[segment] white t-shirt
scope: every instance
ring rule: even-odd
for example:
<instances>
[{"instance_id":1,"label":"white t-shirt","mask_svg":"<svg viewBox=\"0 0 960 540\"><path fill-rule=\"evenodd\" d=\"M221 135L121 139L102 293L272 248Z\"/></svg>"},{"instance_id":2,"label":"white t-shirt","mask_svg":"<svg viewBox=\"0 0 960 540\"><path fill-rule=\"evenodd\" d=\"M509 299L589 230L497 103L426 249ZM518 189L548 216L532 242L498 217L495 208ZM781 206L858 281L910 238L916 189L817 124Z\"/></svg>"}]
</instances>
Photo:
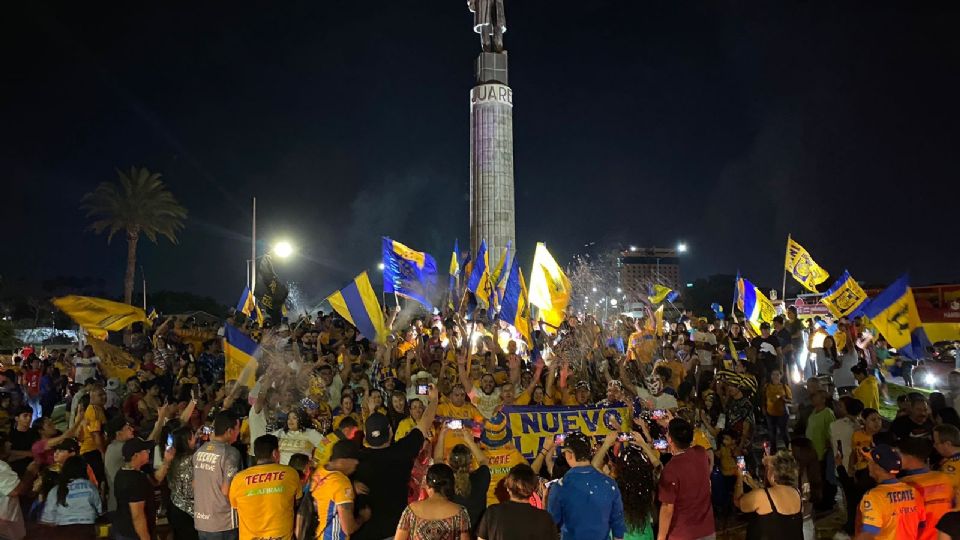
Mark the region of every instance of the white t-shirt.
<instances>
[{"instance_id":1,"label":"white t-shirt","mask_svg":"<svg viewBox=\"0 0 960 540\"><path fill-rule=\"evenodd\" d=\"M852 435L859 427L858 423L849 417L846 417L835 421L830 424L830 436L831 444L835 453L841 451L841 460L837 463L845 465L848 463L852 444Z\"/></svg>"},{"instance_id":2,"label":"white t-shirt","mask_svg":"<svg viewBox=\"0 0 960 540\"><path fill-rule=\"evenodd\" d=\"M280 459L280 463L287 466L291 457L297 453L302 453L312 457L315 447L323 440L323 436L317 431L311 428L303 431L292 431L288 432L282 429L271 433L279 439Z\"/></svg>"},{"instance_id":3,"label":"white t-shirt","mask_svg":"<svg viewBox=\"0 0 960 540\"><path fill-rule=\"evenodd\" d=\"M89 358L78 357L73 360L73 364L75 368L74 382L83 385L87 379L96 377L97 373L96 365L102 361L97 356L93 356Z\"/></svg>"},{"instance_id":4,"label":"white t-shirt","mask_svg":"<svg viewBox=\"0 0 960 540\"><path fill-rule=\"evenodd\" d=\"M261 408L260 412L255 412L255 407L252 407L249 412L248 420L248 424L250 436L250 443L248 447L249 456L254 456L254 441L259 437L266 434L267 430L267 422L264 408Z\"/></svg>"},{"instance_id":5,"label":"white t-shirt","mask_svg":"<svg viewBox=\"0 0 960 540\"><path fill-rule=\"evenodd\" d=\"M474 387L469 394L470 400L485 418L491 418L496 412L502 402L499 388L495 388L491 394L484 393L482 389L478 387Z\"/></svg>"},{"instance_id":6,"label":"white t-shirt","mask_svg":"<svg viewBox=\"0 0 960 540\"><path fill-rule=\"evenodd\" d=\"M715 347L717 344L716 336L712 333L709 332L695 331L692 336L692 340L696 343L705 343ZM696 352L700 361L700 365L707 366L712 366L712 351L697 349Z\"/></svg>"}]
</instances>

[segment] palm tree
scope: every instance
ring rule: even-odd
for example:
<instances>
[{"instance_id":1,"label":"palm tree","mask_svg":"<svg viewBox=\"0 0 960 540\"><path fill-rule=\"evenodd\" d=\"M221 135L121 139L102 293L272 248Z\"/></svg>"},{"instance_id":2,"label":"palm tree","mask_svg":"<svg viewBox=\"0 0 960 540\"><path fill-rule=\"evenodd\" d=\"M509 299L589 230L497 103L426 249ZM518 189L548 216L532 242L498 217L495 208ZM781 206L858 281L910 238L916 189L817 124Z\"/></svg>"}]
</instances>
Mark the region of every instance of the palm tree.
<instances>
[{"instance_id":1,"label":"palm tree","mask_svg":"<svg viewBox=\"0 0 960 540\"><path fill-rule=\"evenodd\" d=\"M88 218L94 218L89 228L98 234L108 231L108 245L116 233L123 231L127 239L127 265L124 283L124 302L131 304L134 284L137 248L141 233L155 244L160 234L175 244L179 243L176 234L183 228L183 221L187 215L186 209L179 204L160 179L160 174L151 172L145 168L131 168L128 172L117 170L119 182L102 182L91 192L83 196L81 204Z\"/></svg>"}]
</instances>

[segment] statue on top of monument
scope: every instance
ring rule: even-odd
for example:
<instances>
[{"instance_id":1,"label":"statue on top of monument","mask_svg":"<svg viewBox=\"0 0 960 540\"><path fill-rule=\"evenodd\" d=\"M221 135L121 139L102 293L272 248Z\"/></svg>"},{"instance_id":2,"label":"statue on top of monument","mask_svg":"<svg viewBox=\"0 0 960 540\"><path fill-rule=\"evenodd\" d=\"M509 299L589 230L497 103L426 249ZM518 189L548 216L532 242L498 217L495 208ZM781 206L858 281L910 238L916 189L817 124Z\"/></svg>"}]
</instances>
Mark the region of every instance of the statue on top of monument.
<instances>
[{"instance_id":1,"label":"statue on top of monument","mask_svg":"<svg viewBox=\"0 0 960 540\"><path fill-rule=\"evenodd\" d=\"M483 52L503 52L503 35L506 31L506 23L504 5L504 0L467 0L469 10L474 14L474 31L480 35Z\"/></svg>"}]
</instances>

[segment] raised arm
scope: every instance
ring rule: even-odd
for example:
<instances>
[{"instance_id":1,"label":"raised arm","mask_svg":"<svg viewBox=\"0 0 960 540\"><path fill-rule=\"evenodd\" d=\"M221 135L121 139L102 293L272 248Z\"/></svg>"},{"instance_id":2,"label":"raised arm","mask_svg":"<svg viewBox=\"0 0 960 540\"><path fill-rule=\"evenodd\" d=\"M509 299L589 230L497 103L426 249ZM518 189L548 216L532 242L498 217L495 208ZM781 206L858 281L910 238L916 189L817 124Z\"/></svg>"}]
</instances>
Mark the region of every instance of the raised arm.
<instances>
[{"instance_id":1,"label":"raised arm","mask_svg":"<svg viewBox=\"0 0 960 540\"><path fill-rule=\"evenodd\" d=\"M458 374L461 385L463 385L464 389L467 394L471 392L473 387L472 380L470 379L467 365L468 361L468 347L464 347L464 352L460 358L458 358Z\"/></svg>"},{"instance_id":2,"label":"raised arm","mask_svg":"<svg viewBox=\"0 0 960 540\"><path fill-rule=\"evenodd\" d=\"M464 442L464 443L470 450L474 458L477 462L479 466L489 466L489 461L486 455L479 447L474 440L471 432L466 429L460 429L457 434Z\"/></svg>"},{"instance_id":3,"label":"raised arm","mask_svg":"<svg viewBox=\"0 0 960 540\"><path fill-rule=\"evenodd\" d=\"M611 432L605 437L601 446L594 455L591 461L591 465L602 472L603 465L608 452L615 442L616 442L618 434L617 432Z\"/></svg>"},{"instance_id":4,"label":"raised arm","mask_svg":"<svg viewBox=\"0 0 960 540\"><path fill-rule=\"evenodd\" d=\"M438 405L439 393L436 385L431 384L429 387L429 395L428 393L429 402L420 420L417 425L417 428L424 434L425 438L429 433L435 418Z\"/></svg>"}]
</instances>

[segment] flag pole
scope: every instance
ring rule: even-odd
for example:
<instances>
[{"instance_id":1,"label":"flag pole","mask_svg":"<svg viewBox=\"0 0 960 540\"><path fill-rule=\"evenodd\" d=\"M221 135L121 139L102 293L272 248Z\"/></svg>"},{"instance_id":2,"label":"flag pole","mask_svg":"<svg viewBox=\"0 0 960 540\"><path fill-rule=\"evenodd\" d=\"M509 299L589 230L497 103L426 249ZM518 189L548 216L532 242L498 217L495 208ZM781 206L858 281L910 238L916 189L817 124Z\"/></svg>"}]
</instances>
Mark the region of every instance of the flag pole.
<instances>
[{"instance_id":1,"label":"flag pole","mask_svg":"<svg viewBox=\"0 0 960 540\"><path fill-rule=\"evenodd\" d=\"M256 276L256 228L256 197L253 197L252 202L252 232L250 272L250 281L249 288L251 293L255 292Z\"/></svg>"},{"instance_id":2,"label":"flag pole","mask_svg":"<svg viewBox=\"0 0 960 540\"><path fill-rule=\"evenodd\" d=\"M785 291L787 271L786 262L790 242L792 234L788 233L788 237L787 248L785 248L785 260L783 272L783 276L781 298L784 308L784 314L786 311L786 296Z\"/></svg>"}]
</instances>

